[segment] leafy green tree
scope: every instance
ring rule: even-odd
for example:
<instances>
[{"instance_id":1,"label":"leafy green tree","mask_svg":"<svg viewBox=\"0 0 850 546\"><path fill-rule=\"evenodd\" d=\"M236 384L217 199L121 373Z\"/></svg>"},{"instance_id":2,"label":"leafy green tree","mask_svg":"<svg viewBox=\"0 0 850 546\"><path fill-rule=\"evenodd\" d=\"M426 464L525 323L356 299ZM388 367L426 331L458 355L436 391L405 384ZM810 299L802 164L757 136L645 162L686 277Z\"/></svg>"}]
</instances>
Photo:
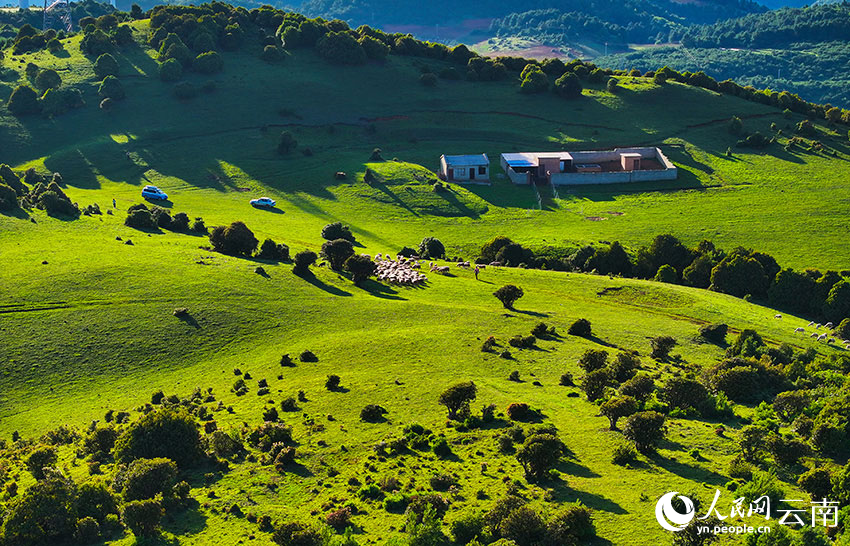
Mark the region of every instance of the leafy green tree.
<instances>
[{"instance_id":1,"label":"leafy green tree","mask_svg":"<svg viewBox=\"0 0 850 546\"><path fill-rule=\"evenodd\" d=\"M220 55L215 51L209 51L200 54L192 61L192 69L196 72L207 74L211 74L219 72L223 69L223 61Z\"/></svg>"},{"instance_id":2,"label":"leafy green tree","mask_svg":"<svg viewBox=\"0 0 850 546\"><path fill-rule=\"evenodd\" d=\"M111 490L103 481L90 481L80 484L78 489L77 504L77 517L81 518L90 517L95 519L99 524L103 525L106 521L106 517L111 514L119 515L118 502Z\"/></svg>"},{"instance_id":3,"label":"leafy green tree","mask_svg":"<svg viewBox=\"0 0 850 546\"><path fill-rule=\"evenodd\" d=\"M423 259L440 259L445 257L445 248L443 244L440 240L433 237L425 237L419 245L418 250L418 255Z\"/></svg>"},{"instance_id":4,"label":"leafy green tree","mask_svg":"<svg viewBox=\"0 0 850 546\"><path fill-rule=\"evenodd\" d=\"M554 86L557 94L568 99L572 99L580 97L582 93L582 86L577 75L567 72L557 79Z\"/></svg>"},{"instance_id":5,"label":"leafy green tree","mask_svg":"<svg viewBox=\"0 0 850 546\"><path fill-rule=\"evenodd\" d=\"M19 204L16 191L6 184L0 183L0 211L10 211L18 208Z\"/></svg>"},{"instance_id":6,"label":"leafy green tree","mask_svg":"<svg viewBox=\"0 0 850 546\"><path fill-rule=\"evenodd\" d=\"M225 254L237 256L251 256L255 251L259 242L256 238L251 230L241 221L236 221L227 226L217 226L209 233L209 239L215 251Z\"/></svg>"},{"instance_id":7,"label":"leafy green tree","mask_svg":"<svg viewBox=\"0 0 850 546\"><path fill-rule=\"evenodd\" d=\"M354 254L347 259L343 265L344 269L350 273L351 273L353 282L357 285L359 285L366 281L370 276L374 274L376 267L375 263L368 257L363 255Z\"/></svg>"},{"instance_id":8,"label":"leafy green tree","mask_svg":"<svg viewBox=\"0 0 850 546\"><path fill-rule=\"evenodd\" d=\"M520 74L520 90L524 93L531 94L544 92L548 90L549 86L549 79L545 72L536 64L528 63Z\"/></svg>"},{"instance_id":9,"label":"leafy green tree","mask_svg":"<svg viewBox=\"0 0 850 546\"><path fill-rule=\"evenodd\" d=\"M309 267L315 263L318 257L316 253L308 250L305 250L297 253L294 258L294 265L293 272L298 275L304 275L310 272Z\"/></svg>"},{"instance_id":10,"label":"leafy green tree","mask_svg":"<svg viewBox=\"0 0 850 546\"><path fill-rule=\"evenodd\" d=\"M652 264L653 269L655 272L664 265L669 265L674 268L678 276L693 260L693 253L686 247L675 237L669 234L663 234L655 237L647 250L647 254Z\"/></svg>"},{"instance_id":11,"label":"leafy green tree","mask_svg":"<svg viewBox=\"0 0 850 546\"><path fill-rule=\"evenodd\" d=\"M109 98L113 100L121 100L125 98L125 92L121 83L115 76L106 76L101 83L98 89L98 94L104 98Z\"/></svg>"},{"instance_id":12,"label":"leafy green tree","mask_svg":"<svg viewBox=\"0 0 850 546\"><path fill-rule=\"evenodd\" d=\"M122 520L135 536L144 538L153 537L158 534L160 523L164 513L161 503L157 500L140 500L126 503L123 508Z\"/></svg>"},{"instance_id":13,"label":"leafy green tree","mask_svg":"<svg viewBox=\"0 0 850 546\"><path fill-rule=\"evenodd\" d=\"M40 71L36 77L34 82L37 88L42 91L49 89L54 89L60 87L62 83L62 79L56 71L52 69L46 69Z\"/></svg>"},{"instance_id":14,"label":"leafy green tree","mask_svg":"<svg viewBox=\"0 0 850 546\"><path fill-rule=\"evenodd\" d=\"M607 366L608 352L603 350L587 349L580 358L578 362L579 367L581 368L586 372L590 372L596 370L605 368Z\"/></svg>"},{"instance_id":15,"label":"leafy green tree","mask_svg":"<svg viewBox=\"0 0 850 546\"><path fill-rule=\"evenodd\" d=\"M634 414L638 408L637 400L630 396L617 396L609 399L600 406L600 413L604 416L609 419L610 425L609 429L613 431L617 430L617 423L620 418L624 418Z\"/></svg>"},{"instance_id":16,"label":"leafy green tree","mask_svg":"<svg viewBox=\"0 0 850 546\"><path fill-rule=\"evenodd\" d=\"M345 239L335 239L337 240L328 241L322 245L321 252L322 257L326 259L333 270L337 271L341 271L344 263L355 253L351 242Z\"/></svg>"},{"instance_id":17,"label":"leafy green tree","mask_svg":"<svg viewBox=\"0 0 850 546\"><path fill-rule=\"evenodd\" d=\"M682 377L671 377L661 390L661 398L665 402L672 408L676 408L685 409L689 408L698 409L708 399L708 391L701 383L695 380Z\"/></svg>"},{"instance_id":18,"label":"leafy green tree","mask_svg":"<svg viewBox=\"0 0 850 546\"><path fill-rule=\"evenodd\" d=\"M100 29L97 29L93 32L86 33L80 43L80 50L85 54L91 57L97 57L103 54L112 52L115 48L114 44L107 33Z\"/></svg>"},{"instance_id":19,"label":"leafy green tree","mask_svg":"<svg viewBox=\"0 0 850 546\"><path fill-rule=\"evenodd\" d=\"M617 78L609 78L606 84L606 90L611 93L615 93L620 89Z\"/></svg>"},{"instance_id":20,"label":"leafy green tree","mask_svg":"<svg viewBox=\"0 0 850 546\"><path fill-rule=\"evenodd\" d=\"M115 58L110 53L104 53L97 58L93 66L94 72L97 78L101 80L108 76L117 76L119 72L119 66Z\"/></svg>"},{"instance_id":21,"label":"leafy green tree","mask_svg":"<svg viewBox=\"0 0 850 546\"><path fill-rule=\"evenodd\" d=\"M143 416L123 432L116 442L114 452L117 461L128 463L140 458L154 459L159 458L167 458L176 462L181 468L190 466L200 461L202 456L198 426L194 418L184 409L176 409L163 407L155 410Z\"/></svg>"},{"instance_id":22,"label":"leafy green tree","mask_svg":"<svg viewBox=\"0 0 850 546\"><path fill-rule=\"evenodd\" d=\"M711 283L711 272L715 264L710 256L704 254L699 256L687 267L682 271L682 280L685 285L704 289L709 287Z\"/></svg>"},{"instance_id":23,"label":"leafy green tree","mask_svg":"<svg viewBox=\"0 0 850 546\"><path fill-rule=\"evenodd\" d=\"M71 540L77 520L76 499L76 488L71 480L51 477L40 481L30 487L21 495L8 504L0 534L4 544L15 545L46 544L60 544Z\"/></svg>"},{"instance_id":24,"label":"leafy green tree","mask_svg":"<svg viewBox=\"0 0 850 546\"><path fill-rule=\"evenodd\" d=\"M629 256L619 242L615 241L606 249L597 249L595 253L587 261L587 267L590 269L595 269L598 273L606 275L614 275L631 276L632 272L632 264Z\"/></svg>"},{"instance_id":25,"label":"leafy green tree","mask_svg":"<svg viewBox=\"0 0 850 546\"><path fill-rule=\"evenodd\" d=\"M592 336L592 327L590 321L586 319L582 318L577 320L570 326L568 330L568 334L571 335L588 338Z\"/></svg>"},{"instance_id":26,"label":"leafy green tree","mask_svg":"<svg viewBox=\"0 0 850 546\"><path fill-rule=\"evenodd\" d=\"M369 59L380 61L384 61L389 53L390 49L383 41L368 35L365 35L360 37L358 41L360 45Z\"/></svg>"},{"instance_id":27,"label":"leafy green tree","mask_svg":"<svg viewBox=\"0 0 850 546\"><path fill-rule=\"evenodd\" d=\"M653 380L648 374L639 374L622 384L620 388L620 394L630 396L641 402L645 402L655 390L655 385Z\"/></svg>"},{"instance_id":28,"label":"leafy green tree","mask_svg":"<svg viewBox=\"0 0 850 546\"><path fill-rule=\"evenodd\" d=\"M592 402L601 398L610 380L610 379L607 369L598 369L587 373L582 380L581 387L585 393L588 400Z\"/></svg>"},{"instance_id":29,"label":"leafy green tree","mask_svg":"<svg viewBox=\"0 0 850 546\"><path fill-rule=\"evenodd\" d=\"M345 225L340 222L334 222L324 226L321 233L322 239L329 240L344 239L353 243L355 242L355 237L351 231L349 226Z\"/></svg>"},{"instance_id":30,"label":"leafy green tree","mask_svg":"<svg viewBox=\"0 0 850 546\"><path fill-rule=\"evenodd\" d=\"M766 293L768 286L768 281L761 264L756 259L735 255L722 261L712 269L711 280L711 286L713 290L729 294L738 297L743 297L748 294L755 296L760 296Z\"/></svg>"},{"instance_id":31,"label":"leafy green tree","mask_svg":"<svg viewBox=\"0 0 850 546\"><path fill-rule=\"evenodd\" d=\"M7 103L7 107L12 114L16 116L22 116L41 112L37 93L32 88L27 85L19 85L12 92Z\"/></svg>"},{"instance_id":32,"label":"leafy green tree","mask_svg":"<svg viewBox=\"0 0 850 546\"><path fill-rule=\"evenodd\" d=\"M533 481L538 481L544 478L549 470L559 461L563 451L563 443L553 434L535 434L528 437L523 444L517 449L516 457L524 469L526 477Z\"/></svg>"},{"instance_id":33,"label":"leafy green tree","mask_svg":"<svg viewBox=\"0 0 850 546\"><path fill-rule=\"evenodd\" d=\"M506 309L513 309L513 304L525 294L521 288L514 285L505 285L494 292L493 294L503 305Z\"/></svg>"},{"instance_id":34,"label":"leafy green tree","mask_svg":"<svg viewBox=\"0 0 850 546\"><path fill-rule=\"evenodd\" d=\"M835 329L835 334L842 339L846 340L850 340L850 318L844 318Z\"/></svg>"},{"instance_id":35,"label":"leafy green tree","mask_svg":"<svg viewBox=\"0 0 850 546\"><path fill-rule=\"evenodd\" d=\"M363 64L367 61L367 55L364 49L356 39L347 32L329 32L320 38L316 44L316 51L318 55L335 64L350 64L352 65Z\"/></svg>"},{"instance_id":36,"label":"leafy green tree","mask_svg":"<svg viewBox=\"0 0 850 546\"><path fill-rule=\"evenodd\" d=\"M669 357L669 352L677 343L675 339L669 336L658 336L650 339L651 349L652 347L651 357L660 361L666 361Z\"/></svg>"},{"instance_id":37,"label":"leafy green tree","mask_svg":"<svg viewBox=\"0 0 850 546\"><path fill-rule=\"evenodd\" d=\"M462 419L468 416L470 403L476 399L477 393L477 387L474 382L469 381L454 385L445 390L439 397L438 402L447 408L449 419Z\"/></svg>"},{"instance_id":38,"label":"leafy green tree","mask_svg":"<svg viewBox=\"0 0 850 546\"><path fill-rule=\"evenodd\" d=\"M33 450L27 458L26 463L27 470L31 473L36 480L40 480L45 478L44 468L48 467L52 467L56 465L58 458L56 451L53 447L47 446L42 446Z\"/></svg>"},{"instance_id":39,"label":"leafy green tree","mask_svg":"<svg viewBox=\"0 0 850 546\"><path fill-rule=\"evenodd\" d=\"M843 280L833 285L829 293L823 306L823 314L826 319L833 322L839 322L850 317L850 282Z\"/></svg>"},{"instance_id":40,"label":"leafy green tree","mask_svg":"<svg viewBox=\"0 0 850 546\"><path fill-rule=\"evenodd\" d=\"M640 453L647 453L652 451L655 447L664 437L664 427L665 419L664 415L654 411L646 411L633 414L627 419L623 429L623 434L625 438L633 442Z\"/></svg>"},{"instance_id":41,"label":"leafy green tree","mask_svg":"<svg viewBox=\"0 0 850 546\"><path fill-rule=\"evenodd\" d=\"M192 42L192 50L199 54L200 54L215 50L215 39L207 32L199 32Z\"/></svg>"},{"instance_id":42,"label":"leafy green tree","mask_svg":"<svg viewBox=\"0 0 850 546\"><path fill-rule=\"evenodd\" d=\"M148 459L142 458L132 461L122 476L123 482L123 493L125 500L138 500L154 498L158 493L167 496L176 482L177 472L177 466L172 460L165 458Z\"/></svg>"},{"instance_id":43,"label":"leafy green tree","mask_svg":"<svg viewBox=\"0 0 850 546\"><path fill-rule=\"evenodd\" d=\"M676 283L678 276L676 270L672 266L667 264L662 264L659 268L653 280L659 282L674 284Z\"/></svg>"},{"instance_id":44,"label":"leafy green tree","mask_svg":"<svg viewBox=\"0 0 850 546\"><path fill-rule=\"evenodd\" d=\"M161 63L169 59L176 59L182 66L187 67L191 65L195 57L192 52L185 44L177 34L170 32L162 42L159 49L158 59Z\"/></svg>"}]
</instances>

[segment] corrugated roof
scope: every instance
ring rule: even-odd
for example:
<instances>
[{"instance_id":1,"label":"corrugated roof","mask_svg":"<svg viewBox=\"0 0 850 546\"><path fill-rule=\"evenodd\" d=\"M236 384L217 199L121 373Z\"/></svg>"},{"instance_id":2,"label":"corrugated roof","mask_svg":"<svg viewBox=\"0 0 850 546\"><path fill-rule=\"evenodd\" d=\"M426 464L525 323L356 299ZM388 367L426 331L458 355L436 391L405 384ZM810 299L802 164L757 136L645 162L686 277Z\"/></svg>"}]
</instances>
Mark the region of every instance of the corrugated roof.
<instances>
[{"instance_id":1,"label":"corrugated roof","mask_svg":"<svg viewBox=\"0 0 850 546\"><path fill-rule=\"evenodd\" d=\"M539 158L550 159L556 158L562 160L572 160L572 155L568 152L536 152L514 153L504 153L500 155L510 167L528 167L539 166Z\"/></svg>"},{"instance_id":2,"label":"corrugated roof","mask_svg":"<svg viewBox=\"0 0 850 546\"><path fill-rule=\"evenodd\" d=\"M442 155L447 165L468 166L484 166L489 165L489 157L485 154L477 154L473 155Z\"/></svg>"}]
</instances>

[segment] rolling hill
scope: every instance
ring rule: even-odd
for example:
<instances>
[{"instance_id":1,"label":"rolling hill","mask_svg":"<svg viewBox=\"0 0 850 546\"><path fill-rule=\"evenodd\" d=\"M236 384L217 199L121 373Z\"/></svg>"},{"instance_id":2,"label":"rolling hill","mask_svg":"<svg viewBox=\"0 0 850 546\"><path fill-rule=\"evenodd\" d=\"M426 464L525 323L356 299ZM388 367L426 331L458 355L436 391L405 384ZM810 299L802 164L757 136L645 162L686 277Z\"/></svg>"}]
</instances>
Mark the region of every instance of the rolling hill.
<instances>
[{"instance_id":1,"label":"rolling hill","mask_svg":"<svg viewBox=\"0 0 850 546\"><path fill-rule=\"evenodd\" d=\"M783 267L822 270L830 295L845 286L849 148L842 120L827 122L823 107L795 102L791 110L668 79L597 71L581 63L583 93L571 100L551 91L520 93L521 61L505 59L501 68L464 53L377 33L393 52L367 60L346 28L299 20L297 32L287 30L285 14L269 8L249 12L216 4L156 11L149 18L96 21L87 32L59 39L62 48L3 54L0 88L0 157L25 184L36 205L0 213L0 429L1 539L10 544L77 543L97 525L92 543L292 544L299 532L305 544L532 544L542 539L593 544L650 545L673 540L654 520L655 502L666 491L679 491L707 504L717 488L729 504L740 495L815 496L800 476L819 466L836 477L836 494L843 494L847 350L809 337L820 309L801 314L773 308L766 297L740 297L681 284L679 274L629 278L581 267L552 270L589 245L610 250L619 241L637 268L643 254L662 255L656 235L672 233L688 257L707 240L749 264L769 254ZM323 262L297 275L291 261L223 254L201 230L129 227L124 220L148 183L164 189L169 217L202 218L208 228L243 221L259 242L269 238L296 252L321 250L323 226L339 221L350 228L358 254L393 254L436 237L447 252L421 261L428 283L412 288L371 279L359 284ZM502 151L602 149L635 145L659 145L680 170L676 182L561 188L513 185L495 164ZM618 431L603 414L636 371L659 387L639 407L666 420L662 437L636 454L622 417ZM488 152L495 175L491 185L442 184L434 175L441 154ZM475 259L498 235L507 237L540 260L518 267L488 266L477 276L456 262ZM37 114L11 113L22 87L50 81L52 69L62 83L40 95ZM446 389L472 380L477 389L469 414L453 419ZM44 193L65 194L84 214L47 214ZM560 454L537 476L527 457L537 441ZM492 294L509 283L525 293L512 307L504 307ZM78 108L56 108L52 92L83 99ZM254 209L247 201L264 194L278 201L273 210ZM711 338L703 326L728 324L728 340ZM607 364L591 367L587 351L606 351ZM794 540L827 540L823 532L792 532ZM602 393L594 398L589 376L602 371ZM160 477L151 492L133 489L155 474ZM568 331L580 319L590 320L592 332ZM156 431L190 423L165 441ZM99 56L98 43L116 60L117 71ZM202 49L206 28L216 54L185 49ZM665 335L676 340L671 352L657 351ZM140 526L133 515L146 511L155 524ZM429 261L450 267L446 276L428 270ZM180 461L173 475L167 462L146 461L157 456ZM748 147L755 133L768 136L759 147ZM588 508L594 529L579 523ZM51 506L50 518L28 506ZM96 509L82 502L98 493Z\"/></svg>"}]
</instances>

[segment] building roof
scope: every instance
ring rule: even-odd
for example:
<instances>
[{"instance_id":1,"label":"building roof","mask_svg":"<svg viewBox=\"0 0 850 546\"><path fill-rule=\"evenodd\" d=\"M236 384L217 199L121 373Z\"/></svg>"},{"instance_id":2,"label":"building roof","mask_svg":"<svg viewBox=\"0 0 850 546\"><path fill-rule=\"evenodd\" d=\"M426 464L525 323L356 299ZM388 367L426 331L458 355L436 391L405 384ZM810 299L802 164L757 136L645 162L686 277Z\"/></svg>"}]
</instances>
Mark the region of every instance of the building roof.
<instances>
[{"instance_id":1,"label":"building roof","mask_svg":"<svg viewBox=\"0 0 850 546\"><path fill-rule=\"evenodd\" d=\"M488 166L490 162L488 156L482 153L483 154L467 155L444 155L442 156L448 166Z\"/></svg>"},{"instance_id":2,"label":"building roof","mask_svg":"<svg viewBox=\"0 0 850 546\"><path fill-rule=\"evenodd\" d=\"M533 167L539 165L539 158L549 159L572 160L572 155L568 152L537 152L515 153L504 153L500 155L510 167Z\"/></svg>"}]
</instances>

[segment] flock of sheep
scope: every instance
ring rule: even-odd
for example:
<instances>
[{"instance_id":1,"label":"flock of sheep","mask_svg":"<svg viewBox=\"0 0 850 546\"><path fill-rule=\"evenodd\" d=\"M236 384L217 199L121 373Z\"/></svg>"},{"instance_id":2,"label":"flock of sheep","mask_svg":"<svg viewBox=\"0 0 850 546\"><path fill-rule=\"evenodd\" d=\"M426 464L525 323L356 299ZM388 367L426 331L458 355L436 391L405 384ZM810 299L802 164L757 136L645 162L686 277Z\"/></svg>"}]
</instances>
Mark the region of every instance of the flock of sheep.
<instances>
[{"instance_id":1,"label":"flock of sheep","mask_svg":"<svg viewBox=\"0 0 850 546\"><path fill-rule=\"evenodd\" d=\"M809 337L814 339L817 341L824 341L828 344L836 343L836 338L831 336L830 332L812 332ZM825 324L816 323L812 320L808 325L808 327L814 327L815 330L819 330L823 327L828 330L834 330L835 326L832 321ZM798 327L793 330L796 333L806 334L806 330L802 327ZM850 349L850 340L843 340L844 349ZM782 315L778 314L773 318L781 319Z\"/></svg>"},{"instance_id":2,"label":"flock of sheep","mask_svg":"<svg viewBox=\"0 0 850 546\"><path fill-rule=\"evenodd\" d=\"M374 261L376 266L375 275L378 280L389 283L410 286L421 285L427 282L427 276L419 272L423 264L417 256L409 257L398 256L394 257L390 254L383 254L379 253L375 255ZM445 275L449 273L450 265L440 266L431 261L428 265L431 272ZM470 262L466 261L455 264L459 268L472 268ZM484 265L475 266L480 270L485 269Z\"/></svg>"},{"instance_id":3,"label":"flock of sheep","mask_svg":"<svg viewBox=\"0 0 850 546\"><path fill-rule=\"evenodd\" d=\"M375 275L379 281L402 285L410 286L421 285L427 282L427 277L418 271L421 267L421 262L412 258L406 258L399 256L394 260L390 254L384 255L379 253L375 257L374 261L376 265Z\"/></svg>"}]
</instances>

